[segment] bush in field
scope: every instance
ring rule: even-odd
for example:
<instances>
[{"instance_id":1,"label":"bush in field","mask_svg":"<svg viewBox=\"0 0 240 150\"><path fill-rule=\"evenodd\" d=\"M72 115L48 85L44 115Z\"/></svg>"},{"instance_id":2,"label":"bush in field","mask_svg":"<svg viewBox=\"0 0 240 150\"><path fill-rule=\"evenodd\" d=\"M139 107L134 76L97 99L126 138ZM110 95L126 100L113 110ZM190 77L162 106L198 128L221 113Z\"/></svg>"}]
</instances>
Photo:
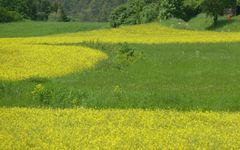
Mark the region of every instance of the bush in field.
<instances>
[{"instance_id":1,"label":"bush in field","mask_svg":"<svg viewBox=\"0 0 240 150\"><path fill-rule=\"evenodd\" d=\"M0 7L0 22L9 22L22 20L22 16L18 13L14 11L8 11L7 9Z\"/></svg>"},{"instance_id":2,"label":"bush in field","mask_svg":"<svg viewBox=\"0 0 240 150\"><path fill-rule=\"evenodd\" d=\"M116 45L109 44L91 41L87 42L82 42L81 45L96 49L99 49L103 51L111 51L109 55L110 58L99 66L102 68L109 69L119 69L119 70L123 69L128 66L137 62L142 59L143 59L144 56L143 53L144 52L138 51L133 48L127 43L120 43Z\"/></svg>"},{"instance_id":3,"label":"bush in field","mask_svg":"<svg viewBox=\"0 0 240 150\"><path fill-rule=\"evenodd\" d=\"M41 84L37 84L31 93L33 97L34 101L35 100L43 106L61 107L64 108L77 106L84 105L87 101L88 95L89 94L83 91L77 91L69 89L60 88L56 89L53 89L47 88Z\"/></svg>"}]
</instances>

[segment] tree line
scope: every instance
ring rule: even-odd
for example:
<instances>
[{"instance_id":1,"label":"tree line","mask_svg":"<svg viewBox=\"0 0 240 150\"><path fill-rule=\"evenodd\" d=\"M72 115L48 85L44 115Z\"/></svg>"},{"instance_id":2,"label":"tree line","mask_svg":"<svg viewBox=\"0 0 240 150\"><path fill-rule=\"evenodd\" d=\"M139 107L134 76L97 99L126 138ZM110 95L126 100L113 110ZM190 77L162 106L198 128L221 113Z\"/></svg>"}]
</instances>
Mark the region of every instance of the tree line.
<instances>
[{"instance_id":1,"label":"tree line","mask_svg":"<svg viewBox=\"0 0 240 150\"><path fill-rule=\"evenodd\" d=\"M40 0L0 0L0 22L8 22L20 20L24 19L37 20L46 21L44 20L64 21L69 21L69 20L66 14L62 5L58 1Z\"/></svg>"},{"instance_id":2,"label":"tree line","mask_svg":"<svg viewBox=\"0 0 240 150\"><path fill-rule=\"evenodd\" d=\"M179 18L187 21L202 12L204 12L210 16L212 16L215 23L217 23L218 17L220 15L222 15L224 8L231 7L240 7L240 0L0 0L0 22L8 22L20 20L25 19L47 21L47 20L58 21L83 21L104 22L109 21L114 28L122 24L132 24L147 23L153 21L161 20L165 20L171 18Z\"/></svg>"},{"instance_id":3,"label":"tree line","mask_svg":"<svg viewBox=\"0 0 240 150\"><path fill-rule=\"evenodd\" d=\"M110 16L110 22L112 27L116 27L122 24L135 24L146 23L154 21L158 21L165 20L171 18L178 18L182 19L186 21L190 20L193 17L203 12L212 17L215 25L217 24L219 15L223 15L224 9L231 8L238 8L239 12L240 0L130 0L125 4L121 5L113 10Z\"/></svg>"},{"instance_id":4,"label":"tree line","mask_svg":"<svg viewBox=\"0 0 240 150\"><path fill-rule=\"evenodd\" d=\"M48 20L59 21L85 21L104 22L108 21L109 16L113 8L114 8L122 4L127 2L127 0L0 0L0 22L8 22L15 21L23 19L38 20L44 21Z\"/></svg>"}]
</instances>

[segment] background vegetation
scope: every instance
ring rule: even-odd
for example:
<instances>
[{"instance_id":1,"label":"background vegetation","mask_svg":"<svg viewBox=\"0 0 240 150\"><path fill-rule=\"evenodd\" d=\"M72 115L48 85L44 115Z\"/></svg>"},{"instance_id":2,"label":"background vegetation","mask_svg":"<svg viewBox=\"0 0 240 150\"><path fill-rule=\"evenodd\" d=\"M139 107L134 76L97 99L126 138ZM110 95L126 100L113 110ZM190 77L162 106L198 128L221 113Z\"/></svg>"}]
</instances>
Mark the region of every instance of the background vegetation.
<instances>
[{"instance_id":1,"label":"background vegetation","mask_svg":"<svg viewBox=\"0 0 240 150\"><path fill-rule=\"evenodd\" d=\"M194 17L200 13L203 12L217 20L219 15L223 15L224 9L232 7L237 9L238 14L240 10L240 4L239 0L10 0L0 0L0 22L6 22L17 21L23 19L39 20L62 21L80 21L101 22L105 22L109 21L114 28L122 24L135 24L146 23L154 21L160 21L165 20L171 18L179 18L185 21L189 21L193 17ZM216 24L216 21L213 22Z\"/></svg>"},{"instance_id":2,"label":"background vegetation","mask_svg":"<svg viewBox=\"0 0 240 150\"><path fill-rule=\"evenodd\" d=\"M231 8L236 8L240 4L235 0L196 0L192 1L188 0L130 0L125 4L120 6L113 10L110 17L110 22L112 27L116 27L122 24L135 24L146 23L154 21L160 21L166 20L170 18L178 18L187 21L199 14L199 13L204 12L209 16L213 17L215 26L218 20L218 16L224 14L224 9Z\"/></svg>"},{"instance_id":3,"label":"background vegetation","mask_svg":"<svg viewBox=\"0 0 240 150\"><path fill-rule=\"evenodd\" d=\"M92 21L96 22L97 21L104 22L108 21L108 17L112 9L121 4L127 1L128 0L0 0L0 7L4 8L8 11L20 14L23 18L27 19L36 20L43 20L66 21L72 20L75 21ZM6 11L4 16L2 13L1 17L8 16L9 15ZM8 22L4 20L0 22Z\"/></svg>"}]
</instances>

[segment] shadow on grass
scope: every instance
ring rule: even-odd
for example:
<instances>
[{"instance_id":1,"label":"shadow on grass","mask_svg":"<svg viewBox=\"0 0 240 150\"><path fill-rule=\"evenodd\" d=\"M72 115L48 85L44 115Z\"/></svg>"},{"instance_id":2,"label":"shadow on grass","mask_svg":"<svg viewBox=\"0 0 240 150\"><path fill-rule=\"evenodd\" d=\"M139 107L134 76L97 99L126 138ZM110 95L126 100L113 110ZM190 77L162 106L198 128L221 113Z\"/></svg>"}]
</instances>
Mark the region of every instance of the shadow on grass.
<instances>
[{"instance_id":1,"label":"shadow on grass","mask_svg":"<svg viewBox=\"0 0 240 150\"><path fill-rule=\"evenodd\" d=\"M212 24L212 25L206 28L206 30L215 30L223 28L223 27L234 23L238 21L235 20L219 20L217 24L216 25Z\"/></svg>"}]
</instances>

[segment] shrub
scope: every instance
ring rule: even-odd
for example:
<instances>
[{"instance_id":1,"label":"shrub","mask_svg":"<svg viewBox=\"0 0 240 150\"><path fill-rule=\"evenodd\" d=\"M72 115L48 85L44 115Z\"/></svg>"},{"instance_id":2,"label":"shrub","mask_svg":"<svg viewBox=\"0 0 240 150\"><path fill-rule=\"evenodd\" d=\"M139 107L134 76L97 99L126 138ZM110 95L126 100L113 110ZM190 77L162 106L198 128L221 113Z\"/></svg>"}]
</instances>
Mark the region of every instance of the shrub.
<instances>
[{"instance_id":1,"label":"shrub","mask_svg":"<svg viewBox=\"0 0 240 150\"><path fill-rule=\"evenodd\" d=\"M55 89L47 88L41 84L37 84L31 93L33 97L33 99L40 103L40 105L45 106L50 106L58 108L58 107L65 108L71 107L80 106L86 105L88 97L89 97L88 93L80 90L74 90L70 89L60 88Z\"/></svg>"},{"instance_id":2,"label":"shrub","mask_svg":"<svg viewBox=\"0 0 240 150\"><path fill-rule=\"evenodd\" d=\"M134 48L130 47L128 43L120 43L119 46L119 48L116 55L114 57L111 63L113 68L120 69L120 70L130 65L135 63L141 59L143 58L143 52L137 52Z\"/></svg>"},{"instance_id":3,"label":"shrub","mask_svg":"<svg viewBox=\"0 0 240 150\"><path fill-rule=\"evenodd\" d=\"M143 59L144 56L142 51L137 51L133 48L127 43L120 43L116 45L103 43L92 41L88 41L90 42L85 42L81 43L81 45L92 48L97 49L99 49L108 53L109 53L109 58L105 61L98 65L99 68L103 69L119 69L119 70L123 69L128 66L137 62L142 59Z\"/></svg>"}]
</instances>

